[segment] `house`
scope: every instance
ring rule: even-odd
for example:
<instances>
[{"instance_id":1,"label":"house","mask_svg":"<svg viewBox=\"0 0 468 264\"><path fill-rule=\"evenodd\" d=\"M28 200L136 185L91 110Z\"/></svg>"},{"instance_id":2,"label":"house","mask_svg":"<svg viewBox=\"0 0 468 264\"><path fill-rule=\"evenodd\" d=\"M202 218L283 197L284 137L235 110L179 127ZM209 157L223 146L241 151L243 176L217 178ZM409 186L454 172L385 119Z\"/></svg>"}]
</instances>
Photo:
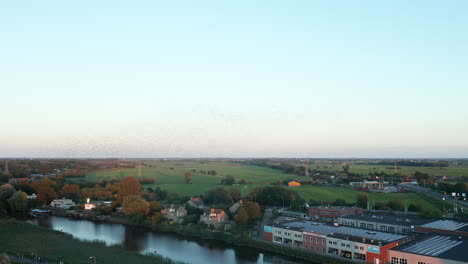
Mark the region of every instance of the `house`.
<instances>
[{"instance_id":1,"label":"house","mask_svg":"<svg viewBox=\"0 0 468 264\"><path fill-rule=\"evenodd\" d=\"M90 202L90 199L88 198L84 208L86 210L92 210L97 207L99 206L104 207L110 207L112 203L111 201L100 201Z\"/></svg>"},{"instance_id":2,"label":"house","mask_svg":"<svg viewBox=\"0 0 468 264\"><path fill-rule=\"evenodd\" d=\"M8 184L14 184L19 183L23 181L29 181L29 178L10 178L8 182L10 183Z\"/></svg>"},{"instance_id":3,"label":"house","mask_svg":"<svg viewBox=\"0 0 468 264\"><path fill-rule=\"evenodd\" d=\"M74 202L70 199L63 198L61 199L56 199L51 202L50 205L53 207L64 209L69 209L72 207L76 206L75 202Z\"/></svg>"},{"instance_id":4,"label":"house","mask_svg":"<svg viewBox=\"0 0 468 264\"><path fill-rule=\"evenodd\" d=\"M203 200L199 197L193 197L186 203L189 205L196 208L202 209L204 208L204 204Z\"/></svg>"},{"instance_id":5,"label":"house","mask_svg":"<svg viewBox=\"0 0 468 264\"><path fill-rule=\"evenodd\" d=\"M238 201L233 205L229 208L229 211L233 214L235 214L243 204L243 202L244 201L240 200Z\"/></svg>"},{"instance_id":6,"label":"house","mask_svg":"<svg viewBox=\"0 0 468 264\"><path fill-rule=\"evenodd\" d=\"M183 221L183 217L187 215L187 211L182 205L178 204L177 205L171 204L166 204L168 205L164 205L162 210L161 211L164 217L174 222L178 223Z\"/></svg>"},{"instance_id":7,"label":"house","mask_svg":"<svg viewBox=\"0 0 468 264\"><path fill-rule=\"evenodd\" d=\"M205 210L204 214L200 216L200 221L208 225L212 224L221 223L227 222L228 218L228 215L221 209L216 209L213 208Z\"/></svg>"},{"instance_id":8,"label":"house","mask_svg":"<svg viewBox=\"0 0 468 264\"><path fill-rule=\"evenodd\" d=\"M33 195L28 195L27 198L28 199L30 200L37 199L37 195L35 194L31 194Z\"/></svg>"},{"instance_id":9,"label":"house","mask_svg":"<svg viewBox=\"0 0 468 264\"><path fill-rule=\"evenodd\" d=\"M288 187L295 187L302 186L300 185L302 184L297 181L292 181L288 182Z\"/></svg>"}]
</instances>

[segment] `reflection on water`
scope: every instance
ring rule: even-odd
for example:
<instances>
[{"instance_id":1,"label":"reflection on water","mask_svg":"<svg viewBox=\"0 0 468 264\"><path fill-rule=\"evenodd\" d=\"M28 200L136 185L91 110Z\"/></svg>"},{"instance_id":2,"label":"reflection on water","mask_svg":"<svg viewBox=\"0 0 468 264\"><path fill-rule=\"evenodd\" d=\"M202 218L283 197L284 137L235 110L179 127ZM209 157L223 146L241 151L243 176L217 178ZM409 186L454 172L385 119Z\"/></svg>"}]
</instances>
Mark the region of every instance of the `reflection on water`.
<instances>
[{"instance_id":1,"label":"reflection on water","mask_svg":"<svg viewBox=\"0 0 468 264\"><path fill-rule=\"evenodd\" d=\"M80 220L74 220L66 218L50 216L52 217L37 218L28 222L42 226L65 232L70 234L77 238L84 240L99 240L104 242L108 245L121 245L125 250L132 251L137 251L143 253L155 253L179 261L198 264L212 263L235 264L274 263L296 263L277 256L270 256L255 249L231 247L219 242L191 239L183 238L179 236L168 234L164 234L153 232L145 228L131 227L119 224L105 223L95 223L90 221Z\"/></svg>"}]
</instances>

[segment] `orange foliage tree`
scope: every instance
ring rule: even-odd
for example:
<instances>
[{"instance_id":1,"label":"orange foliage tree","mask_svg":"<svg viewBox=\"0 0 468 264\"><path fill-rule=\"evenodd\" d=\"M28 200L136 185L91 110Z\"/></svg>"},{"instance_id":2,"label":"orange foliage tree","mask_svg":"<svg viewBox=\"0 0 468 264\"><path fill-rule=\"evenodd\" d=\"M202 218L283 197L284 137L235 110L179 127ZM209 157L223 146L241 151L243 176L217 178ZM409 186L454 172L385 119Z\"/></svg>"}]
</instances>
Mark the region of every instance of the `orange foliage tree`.
<instances>
[{"instance_id":1,"label":"orange foliage tree","mask_svg":"<svg viewBox=\"0 0 468 264\"><path fill-rule=\"evenodd\" d=\"M40 182L32 182L31 187L35 190L37 195L37 199L40 204L50 203L50 202L58 197L58 196L55 190L56 182L53 181L48 178L46 178Z\"/></svg>"},{"instance_id":2,"label":"orange foliage tree","mask_svg":"<svg viewBox=\"0 0 468 264\"><path fill-rule=\"evenodd\" d=\"M140 193L141 186L137 178L133 177L126 177L121 180L120 184L120 188L118 194L118 198L119 202L123 202L123 201L126 196L133 195L139 195Z\"/></svg>"},{"instance_id":3,"label":"orange foliage tree","mask_svg":"<svg viewBox=\"0 0 468 264\"><path fill-rule=\"evenodd\" d=\"M245 203L244 204L243 208L244 207L249 219L259 219L261 216L261 209L258 203L252 202L253 201L249 201Z\"/></svg>"},{"instance_id":4,"label":"orange foliage tree","mask_svg":"<svg viewBox=\"0 0 468 264\"><path fill-rule=\"evenodd\" d=\"M123 209L125 214L128 215L132 215L136 213L140 213L144 215L148 215L150 211L150 204L146 200L141 197L137 195L128 195L123 198Z\"/></svg>"},{"instance_id":5,"label":"orange foliage tree","mask_svg":"<svg viewBox=\"0 0 468 264\"><path fill-rule=\"evenodd\" d=\"M75 199L79 197L80 197L81 192L80 191L80 186L76 184L65 184L62 188L61 193L60 191L61 196L71 199Z\"/></svg>"}]
</instances>

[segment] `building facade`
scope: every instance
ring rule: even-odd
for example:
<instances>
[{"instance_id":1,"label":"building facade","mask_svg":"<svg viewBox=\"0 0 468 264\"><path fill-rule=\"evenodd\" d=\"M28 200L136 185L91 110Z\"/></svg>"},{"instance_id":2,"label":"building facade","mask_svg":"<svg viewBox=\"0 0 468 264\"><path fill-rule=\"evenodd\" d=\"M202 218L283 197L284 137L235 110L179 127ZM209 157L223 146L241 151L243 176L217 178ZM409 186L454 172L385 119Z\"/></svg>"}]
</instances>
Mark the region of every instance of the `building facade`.
<instances>
[{"instance_id":1,"label":"building facade","mask_svg":"<svg viewBox=\"0 0 468 264\"><path fill-rule=\"evenodd\" d=\"M311 220L321 222L325 222L330 223L337 222L339 217L342 216L355 214L359 214L363 212L362 208L351 207L335 206L318 206L316 207L310 207L309 210L309 216Z\"/></svg>"}]
</instances>

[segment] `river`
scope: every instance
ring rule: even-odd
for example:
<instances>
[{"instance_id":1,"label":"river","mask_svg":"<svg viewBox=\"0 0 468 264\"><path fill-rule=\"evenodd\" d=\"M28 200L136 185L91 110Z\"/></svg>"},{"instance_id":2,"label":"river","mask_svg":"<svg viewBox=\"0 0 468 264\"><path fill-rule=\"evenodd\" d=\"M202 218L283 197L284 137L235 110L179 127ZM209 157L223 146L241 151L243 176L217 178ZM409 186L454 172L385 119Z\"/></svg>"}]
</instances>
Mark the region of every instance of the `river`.
<instances>
[{"instance_id":1,"label":"river","mask_svg":"<svg viewBox=\"0 0 468 264\"><path fill-rule=\"evenodd\" d=\"M266 253L259 250L243 247L236 247L215 241L208 241L189 238L171 234L154 232L146 228L127 226L119 224L109 223L97 223L85 220L75 220L61 217L52 216L36 218L27 222L41 226L50 228L70 234L76 238L83 240L99 240L104 242L108 245L121 245L126 251L136 251L142 253L155 253L173 260L196 264L216 263L231 264L285 263L303 263L289 260L282 256Z\"/></svg>"}]
</instances>

